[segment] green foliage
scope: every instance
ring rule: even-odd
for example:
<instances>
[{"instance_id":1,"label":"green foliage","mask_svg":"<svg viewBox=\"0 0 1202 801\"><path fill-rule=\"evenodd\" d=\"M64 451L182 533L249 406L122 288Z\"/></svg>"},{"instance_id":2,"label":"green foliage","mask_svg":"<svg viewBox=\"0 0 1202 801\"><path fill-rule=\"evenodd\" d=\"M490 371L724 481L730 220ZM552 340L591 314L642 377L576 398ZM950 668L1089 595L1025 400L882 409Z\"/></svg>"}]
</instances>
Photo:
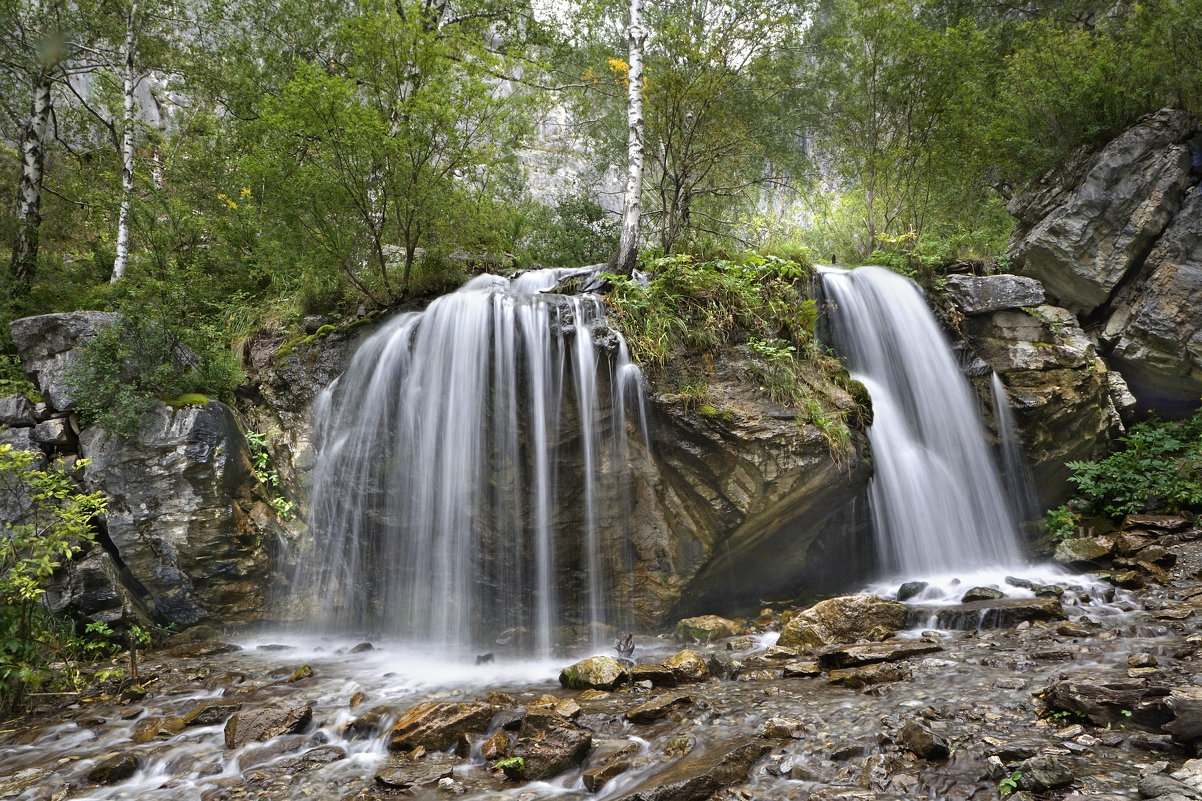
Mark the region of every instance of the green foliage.
<instances>
[{"instance_id":1,"label":"green foliage","mask_svg":"<svg viewBox=\"0 0 1202 801\"><path fill-rule=\"evenodd\" d=\"M558 199L553 208L535 204L527 211L524 226L526 230L520 241L530 262L549 267L576 267L606 262L616 250L618 239L617 221L592 199L583 195L567 195Z\"/></svg>"},{"instance_id":2,"label":"green foliage","mask_svg":"<svg viewBox=\"0 0 1202 801\"><path fill-rule=\"evenodd\" d=\"M196 294L197 286L144 280L141 285L129 282L126 295L117 302L118 321L98 332L80 351L80 356L66 377L82 421L86 424L95 423L116 436L132 436L157 398L179 406L206 403L209 395L225 396L243 380L232 354L219 347L220 339L205 318L205 301Z\"/></svg>"},{"instance_id":3,"label":"green foliage","mask_svg":"<svg viewBox=\"0 0 1202 801\"><path fill-rule=\"evenodd\" d=\"M1150 421L1133 426L1119 442L1121 449L1102 460L1093 462L1075 461L1067 464L1074 474L1068 480L1074 484L1087 512L1116 517L1128 514L1160 510L1171 512L1202 509L1202 411L1190 419L1178 422Z\"/></svg>"},{"instance_id":4,"label":"green foliage","mask_svg":"<svg viewBox=\"0 0 1202 801\"><path fill-rule=\"evenodd\" d=\"M6 443L0 446L0 497L17 515L0 530L0 568L0 711L11 708L27 685L37 686L49 676L44 668L46 645L60 640L58 625L39 604L46 583L57 569L94 540L90 521L105 510L101 494L78 494L66 469L59 463L46 469L41 467L42 454L14 449ZM80 460L73 469L86 467L86 460Z\"/></svg>"},{"instance_id":5,"label":"green foliage","mask_svg":"<svg viewBox=\"0 0 1202 801\"><path fill-rule=\"evenodd\" d=\"M1078 515L1065 504L1057 508L1049 510L1044 516L1042 523L1045 532L1056 542L1072 538L1076 535L1078 523Z\"/></svg>"},{"instance_id":6,"label":"green foliage","mask_svg":"<svg viewBox=\"0 0 1202 801\"><path fill-rule=\"evenodd\" d=\"M281 493L281 484L278 472L274 468L266 436L254 431L247 431L245 436L250 448L252 468L256 478L271 494L271 504L280 519L287 521L296 517L295 502L284 497Z\"/></svg>"},{"instance_id":7,"label":"green foliage","mask_svg":"<svg viewBox=\"0 0 1202 801\"><path fill-rule=\"evenodd\" d=\"M1009 775L998 782L997 788L999 792L1004 795L1008 795L1016 791L1022 776L1022 771L1016 770Z\"/></svg>"}]
</instances>

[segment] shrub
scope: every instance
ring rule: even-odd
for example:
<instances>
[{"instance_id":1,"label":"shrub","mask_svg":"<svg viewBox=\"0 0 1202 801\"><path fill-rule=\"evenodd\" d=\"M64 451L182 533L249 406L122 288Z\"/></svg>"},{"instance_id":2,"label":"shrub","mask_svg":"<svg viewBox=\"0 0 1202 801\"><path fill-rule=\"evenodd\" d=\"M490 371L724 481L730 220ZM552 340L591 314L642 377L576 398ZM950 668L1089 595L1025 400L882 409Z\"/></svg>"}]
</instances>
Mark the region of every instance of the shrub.
<instances>
[{"instance_id":1,"label":"shrub","mask_svg":"<svg viewBox=\"0 0 1202 801\"><path fill-rule=\"evenodd\" d=\"M1087 512L1114 517L1153 510L1173 512L1202 508L1202 410L1191 419L1178 422L1150 421L1133 426L1128 435L1120 440L1121 449L1102 460L1092 462L1078 461L1067 463L1073 474L1069 480L1075 485Z\"/></svg>"},{"instance_id":2,"label":"shrub","mask_svg":"<svg viewBox=\"0 0 1202 801\"><path fill-rule=\"evenodd\" d=\"M45 665L50 647L63 639L62 626L39 605L47 581L58 568L94 540L91 519L104 511L104 499L99 493L87 495L77 493L62 462L46 469L40 468L41 453L17 450L4 443L0 448L0 498L15 519L0 526L0 668L0 712L10 710L28 686L39 686L49 675ZM87 465L85 461L79 461L74 469Z\"/></svg>"}]
</instances>

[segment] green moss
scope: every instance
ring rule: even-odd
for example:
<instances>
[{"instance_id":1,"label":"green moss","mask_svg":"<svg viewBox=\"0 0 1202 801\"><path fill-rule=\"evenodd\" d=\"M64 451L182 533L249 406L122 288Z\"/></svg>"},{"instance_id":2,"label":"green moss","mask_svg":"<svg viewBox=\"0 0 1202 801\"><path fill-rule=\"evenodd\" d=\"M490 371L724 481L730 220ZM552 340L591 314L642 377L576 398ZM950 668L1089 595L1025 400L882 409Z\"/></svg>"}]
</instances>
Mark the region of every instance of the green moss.
<instances>
[{"instance_id":1,"label":"green moss","mask_svg":"<svg viewBox=\"0 0 1202 801\"><path fill-rule=\"evenodd\" d=\"M507 778L514 780L521 780L524 775L524 759L521 757L512 757L498 761L494 766L503 771Z\"/></svg>"},{"instance_id":2,"label":"green moss","mask_svg":"<svg viewBox=\"0 0 1202 801\"><path fill-rule=\"evenodd\" d=\"M734 415L732 411L724 409L719 409L710 405L703 405L697 408L697 415L705 420L717 421L725 423L731 423L734 419Z\"/></svg>"},{"instance_id":3,"label":"green moss","mask_svg":"<svg viewBox=\"0 0 1202 801\"><path fill-rule=\"evenodd\" d=\"M276 352L276 358L281 359L285 358L295 350L298 345L308 345L326 337L339 330L339 327L332 324L325 324L320 327L311 335L295 337L283 343ZM358 320L354 323L348 324L347 328L360 324Z\"/></svg>"},{"instance_id":4,"label":"green moss","mask_svg":"<svg viewBox=\"0 0 1202 801\"><path fill-rule=\"evenodd\" d=\"M208 396L198 393L185 393L167 401L168 405L176 409L185 407L202 406L206 405L211 400Z\"/></svg>"}]
</instances>

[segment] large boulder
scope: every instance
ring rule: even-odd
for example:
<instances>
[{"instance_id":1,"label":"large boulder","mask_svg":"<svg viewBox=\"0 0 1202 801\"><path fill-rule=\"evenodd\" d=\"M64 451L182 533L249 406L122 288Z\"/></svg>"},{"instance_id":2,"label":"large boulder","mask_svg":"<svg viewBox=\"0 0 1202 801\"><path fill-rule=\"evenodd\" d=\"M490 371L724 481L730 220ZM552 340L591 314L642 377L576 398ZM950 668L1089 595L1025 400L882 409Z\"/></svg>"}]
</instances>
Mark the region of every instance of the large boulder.
<instances>
[{"instance_id":1,"label":"large boulder","mask_svg":"<svg viewBox=\"0 0 1202 801\"><path fill-rule=\"evenodd\" d=\"M953 274L946 277L946 288L954 303L966 314L979 314L1009 309L1042 305L1045 299L1043 286L1036 280L1031 278L1004 274L988 276L978 276Z\"/></svg>"},{"instance_id":2,"label":"large boulder","mask_svg":"<svg viewBox=\"0 0 1202 801\"><path fill-rule=\"evenodd\" d=\"M524 717L510 758L501 763L508 777L524 781L533 781L548 778L580 764L587 755L592 746L592 735L554 712L530 711Z\"/></svg>"},{"instance_id":3,"label":"large boulder","mask_svg":"<svg viewBox=\"0 0 1202 801\"><path fill-rule=\"evenodd\" d=\"M66 564L55 573L43 596L43 601L50 611L71 616L76 619L91 622L102 622L123 627L135 624L148 624L151 617L144 600L128 587L133 583L109 553L97 545L84 556Z\"/></svg>"},{"instance_id":4,"label":"large boulder","mask_svg":"<svg viewBox=\"0 0 1202 801\"><path fill-rule=\"evenodd\" d=\"M1111 347L1110 357L1127 379L1136 395L1148 405L1169 412L1185 411L1195 406L1202 393L1202 190L1196 187L1190 191L1182 208L1146 259L1136 278L1123 286L1116 294L1112 312L1101 335L1102 342Z\"/></svg>"},{"instance_id":5,"label":"large boulder","mask_svg":"<svg viewBox=\"0 0 1202 801\"><path fill-rule=\"evenodd\" d=\"M669 764L644 780L628 793L619 797L620 801L702 801L713 796L724 787L744 781L753 765L772 748L762 741L737 741L732 743L715 743L704 749L698 749L685 758Z\"/></svg>"},{"instance_id":6,"label":"large boulder","mask_svg":"<svg viewBox=\"0 0 1202 801\"><path fill-rule=\"evenodd\" d=\"M580 661L563 669L559 677L560 684L565 688L582 690L587 689L611 691L630 680L630 673L626 666L612 658L603 656L593 656Z\"/></svg>"},{"instance_id":7,"label":"large boulder","mask_svg":"<svg viewBox=\"0 0 1202 801\"><path fill-rule=\"evenodd\" d=\"M1016 196L1008 207L1017 220L1008 252L1019 273L1040 279L1047 290L1072 311L1086 315L1103 306L1130 269L1138 265L1181 207L1186 190L1192 183L1189 142L1200 134L1197 118L1185 112L1165 109L1144 118L1075 169L1059 169L1031 191Z\"/></svg>"},{"instance_id":8,"label":"large boulder","mask_svg":"<svg viewBox=\"0 0 1202 801\"><path fill-rule=\"evenodd\" d=\"M416 705L403 712L389 731L389 747L395 751L409 751L421 747L431 750L445 750L455 744L462 735L470 733L483 733L488 727L496 710L489 704L480 702L460 703L425 702Z\"/></svg>"},{"instance_id":9,"label":"large boulder","mask_svg":"<svg viewBox=\"0 0 1202 801\"><path fill-rule=\"evenodd\" d=\"M117 314L94 311L78 311L21 318L10 323L10 330L15 347L22 359L26 373L40 390L45 401L55 410L68 411L73 407L66 381L66 374L79 357L76 348L84 344L100 330L116 321Z\"/></svg>"},{"instance_id":10,"label":"large boulder","mask_svg":"<svg viewBox=\"0 0 1202 801\"><path fill-rule=\"evenodd\" d=\"M113 435L94 425L80 432L80 454L91 460L83 476L88 491L101 491L107 499L107 535L139 589L147 593L156 615L170 622L189 626L212 616L223 621L250 620L263 608L270 584L268 555L265 545L272 540L270 509L259 496L245 440L229 407L212 400L203 406L174 409L160 402L145 417L139 430L129 438Z\"/></svg>"},{"instance_id":11,"label":"large boulder","mask_svg":"<svg viewBox=\"0 0 1202 801\"><path fill-rule=\"evenodd\" d=\"M869 594L861 594L826 599L790 619L782 629L778 645L785 647L814 647L854 641L864 637L875 629L898 630L906 626L907 608L904 604Z\"/></svg>"},{"instance_id":12,"label":"large boulder","mask_svg":"<svg viewBox=\"0 0 1202 801\"><path fill-rule=\"evenodd\" d=\"M228 718L224 728L224 739L226 748L233 749L251 742L263 742L278 736L302 732L310 723L313 715L311 706L276 706L272 705L238 712ZM185 725L181 719L180 729Z\"/></svg>"}]
</instances>

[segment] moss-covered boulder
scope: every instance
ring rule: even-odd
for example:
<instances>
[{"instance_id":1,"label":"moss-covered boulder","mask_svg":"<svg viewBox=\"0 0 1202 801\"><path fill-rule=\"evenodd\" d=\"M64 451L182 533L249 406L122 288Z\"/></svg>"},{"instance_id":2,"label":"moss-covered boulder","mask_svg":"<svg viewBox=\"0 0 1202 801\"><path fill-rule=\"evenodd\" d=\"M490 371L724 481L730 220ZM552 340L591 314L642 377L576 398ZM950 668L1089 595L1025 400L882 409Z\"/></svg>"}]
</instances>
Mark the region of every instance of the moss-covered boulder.
<instances>
[{"instance_id":1,"label":"moss-covered boulder","mask_svg":"<svg viewBox=\"0 0 1202 801\"><path fill-rule=\"evenodd\" d=\"M1112 554L1114 547L1114 541L1110 539L1093 537L1067 539L1060 542L1056 547L1053 558L1058 562L1068 565L1094 563L1106 559Z\"/></svg>"},{"instance_id":2,"label":"moss-covered boulder","mask_svg":"<svg viewBox=\"0 0 1202 801\"><path fill-rule=\"evenodd\" d=\"M665 661L664 665L672 671L679 683L692 683L705 681L710 678L710 673L704 660L695 652L691 650L684 650Z\"/></svg>"},{"instance_id":3,"label":"moss-covered boulder","mask_svg":"<svg viewBox=\"0 0 1202 801\"><path fill-rule=\"evenodd\" d=\"M589 689L611 691L628 682L630 678L630 671L615 659L603 656L595 656L580 661L563 669L559 678L560 684L565 688L582 690Z\"/></svg>"}]
</instances>

